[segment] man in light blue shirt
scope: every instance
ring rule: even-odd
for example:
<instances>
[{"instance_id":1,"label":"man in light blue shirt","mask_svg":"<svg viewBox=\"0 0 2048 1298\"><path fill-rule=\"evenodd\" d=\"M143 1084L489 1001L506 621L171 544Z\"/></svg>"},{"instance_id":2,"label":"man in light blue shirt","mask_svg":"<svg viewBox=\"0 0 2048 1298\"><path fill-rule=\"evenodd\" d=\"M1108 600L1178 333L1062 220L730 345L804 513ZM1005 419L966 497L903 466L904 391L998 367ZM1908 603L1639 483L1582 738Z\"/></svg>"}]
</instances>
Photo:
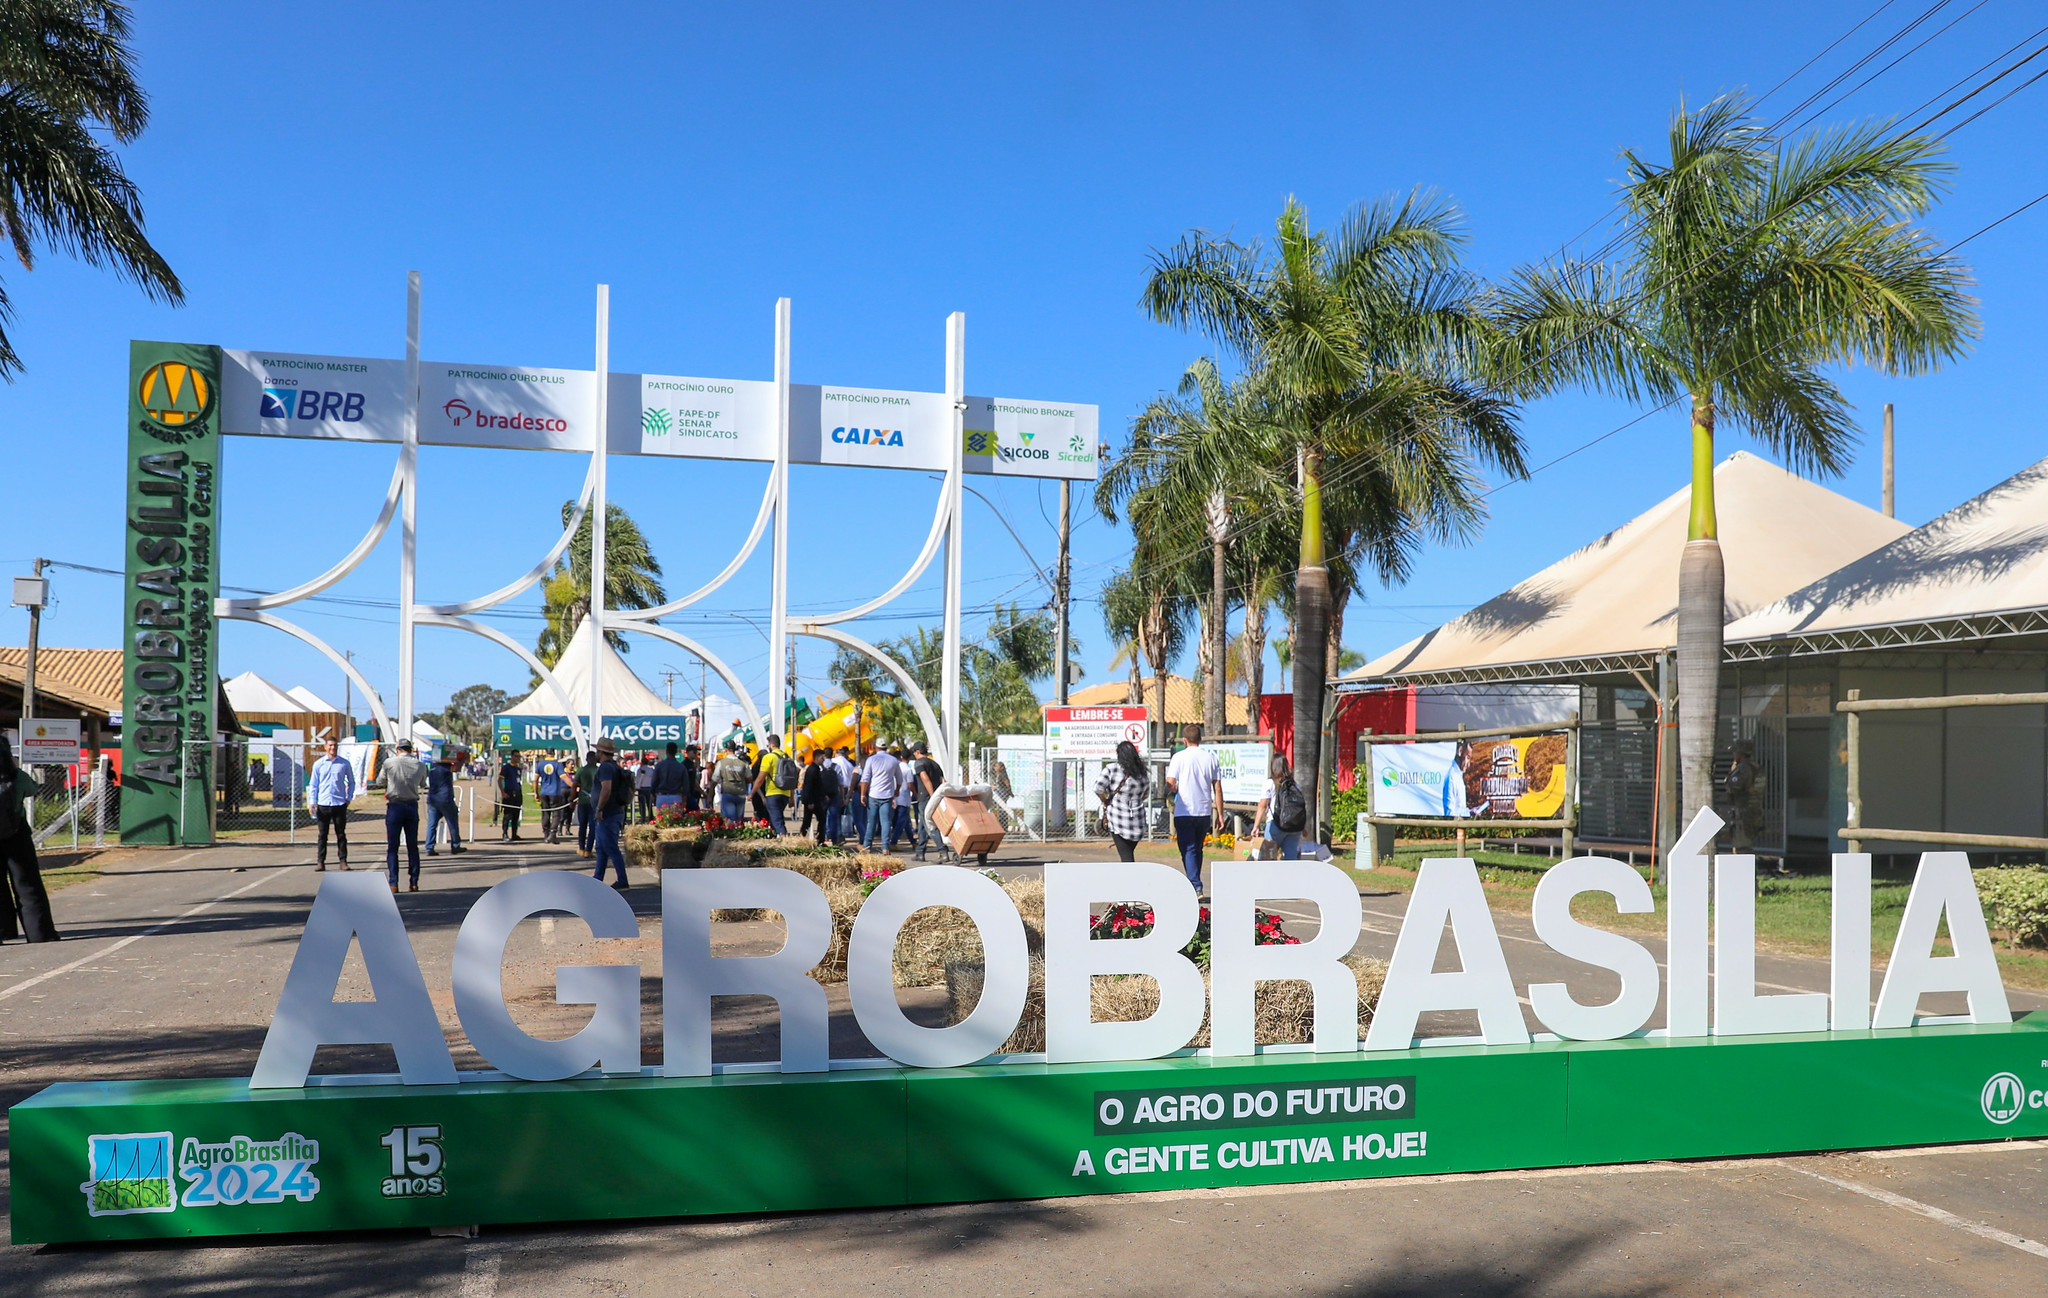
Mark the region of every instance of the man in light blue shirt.
<instances>
[{"instance_id":1,"label":"man in light blue shirt","mask_svg":"<svg viewBox=\"0 0 2048 1298\"><path fill-rule=\"evenodd\" d=\"M325 741L324 755L314 763L309 780L308 795L314 807L317 825L315 872L325 871L330 827L336 839L340 870L349 870L346 829L349 806L355 794L355 780L353 767L338 755L338 742L331 738Z\"/></svg>"},{"instance_id":2,"label":"man in light blue shirt","mask_svg":"<svg viewBox=\"0 0 2048 1298\"><path fill-rule=\"evenodd\" d=\"M861 769L861 793L867 812L862 822L860 838L864 850L872 847L877 840L884 842L883 852L893 852L897 837L894 803L904 785L904 774L901 762L876 742Z\"/></svg>"}]
</instances>

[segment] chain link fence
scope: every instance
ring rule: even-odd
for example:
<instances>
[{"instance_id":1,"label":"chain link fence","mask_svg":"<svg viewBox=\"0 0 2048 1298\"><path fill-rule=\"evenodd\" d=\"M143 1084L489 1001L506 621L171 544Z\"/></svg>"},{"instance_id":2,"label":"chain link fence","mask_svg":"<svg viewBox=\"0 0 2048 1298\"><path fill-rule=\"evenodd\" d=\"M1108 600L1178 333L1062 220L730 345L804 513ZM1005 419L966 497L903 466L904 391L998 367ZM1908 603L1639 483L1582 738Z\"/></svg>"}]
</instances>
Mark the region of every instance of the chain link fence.
<instances>
[{"instance_id":1,"label":"chain link fence","mask_svg":"<svg viewBox=\"0 0 2048 1298\"><path fill-rule=\"evenodd\" d=\"M31 796L30 817L34 842L41 849L99 847L119 836L119 789L109 760L102 758L95 768L78 765L39 765L28 768L35 781L35 791Z\"/></svg>"},{"instance_id":2,"label":"chain link fence","mask_svg":"<svg viewBox=\"0 0 2048 1298\"><path fill-rule=\"evenodd\" d=\"M1110 837L1094 787L1106 763L1099 761L1046 761L1025 749L973 748L969 755L970 782L986 784L996 790L996 812L1012 842L1107 842ZM1172 838L1171 810L1166 800L1164 778L1167 758L1156 755L1147 760L1152 774L1147 799L1148 839Z\"/></svg>"}]
</instances>

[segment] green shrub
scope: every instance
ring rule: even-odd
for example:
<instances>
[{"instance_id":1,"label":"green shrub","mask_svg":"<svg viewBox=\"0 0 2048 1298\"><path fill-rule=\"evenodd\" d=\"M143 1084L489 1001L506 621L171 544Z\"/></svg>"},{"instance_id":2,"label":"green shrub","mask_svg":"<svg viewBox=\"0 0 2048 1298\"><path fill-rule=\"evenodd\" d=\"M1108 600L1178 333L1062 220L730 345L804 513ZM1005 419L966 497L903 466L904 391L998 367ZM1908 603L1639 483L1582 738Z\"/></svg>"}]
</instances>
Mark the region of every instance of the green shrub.
<instances>
[{"instance_id":1,"label":"green shrub","mask_svg":"<svg viewBox=\"0 0 2048 1298\"><path fill-rule=\"evenodd\" d=\"M1984 905L1987 923L1992 929L2004 931L2015 946L2048 946L2048 870L2037 868L1994 868L1975 871L1979 897Z\"/></svg>"}]
</instances>

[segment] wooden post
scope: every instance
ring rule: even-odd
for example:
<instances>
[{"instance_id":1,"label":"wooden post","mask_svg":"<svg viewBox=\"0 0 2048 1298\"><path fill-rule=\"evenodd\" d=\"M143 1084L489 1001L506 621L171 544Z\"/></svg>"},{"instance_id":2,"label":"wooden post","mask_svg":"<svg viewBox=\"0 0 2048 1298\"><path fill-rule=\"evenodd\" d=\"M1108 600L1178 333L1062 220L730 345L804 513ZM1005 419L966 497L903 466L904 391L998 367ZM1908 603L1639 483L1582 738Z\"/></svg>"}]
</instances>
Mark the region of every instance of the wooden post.
<instances>
[{"instance_id":1,"label":"wooden post","mask_svg":"<svg viewBox=\"0 0 2048 1298\"><path fill-rule=\"evenodd\" d=\"M1860 712L1852 710L1846 713L1846 820L1842 835L1850 852L1861 852L1861 840L1852 832L1861 826ZM1860 698L1860 689L1851 689L1846 692L1847 699L1853 702Z\"/></svg>"}]
</instances>

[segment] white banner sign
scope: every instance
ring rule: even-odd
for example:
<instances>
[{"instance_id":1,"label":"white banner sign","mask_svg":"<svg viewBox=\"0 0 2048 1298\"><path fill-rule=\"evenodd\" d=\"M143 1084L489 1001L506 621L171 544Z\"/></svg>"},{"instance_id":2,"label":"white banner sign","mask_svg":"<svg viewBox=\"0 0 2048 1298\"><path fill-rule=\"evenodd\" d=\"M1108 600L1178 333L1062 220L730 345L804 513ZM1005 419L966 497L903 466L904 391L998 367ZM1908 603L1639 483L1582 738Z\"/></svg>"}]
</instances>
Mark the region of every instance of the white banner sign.
<instances>
[{"instance_id":1,"label":"white banner sign","mask_svg":"<svg viewBox=\"0 0 2048 1298\"><path fill-rule=\"evenodd\" d=\"M222 431L228 434L398 443L405 430L405 364L400 360L229 350L224 352ZM593 371L422 361L418 436L423 445L586 452L592 449ZM613 373L606 443L610 453L773 461L775 443L775 394L772 382ZM951 413L943 393L791 384L791 462L943 472L950 464ZM967 473L1090 480L1096 476L1099 412L1094 405L969 396L964 414L963 455Z\"/></svg>"},{"instance_id":2,"label":"white banner sign","mask_svg":"<svg viewBox=\"0 0 2048 1298\"><path fill-rule=\"evenodd\" d=\"M1048 760L1108 760L1114 758L1118 743L1127 740L1143 751L1147 743L1147 707L1122 705L1099 707L1045 707L1045 752Z\"/></svg>"},{"instance_id":3,"label":"white banner sign","mask_svg":"<svg viewBox=\"0 0 2048 1298\"><path fill-rule=\"evenodd\" d=\"M1230 803L1256 804L1270 775L1271 748L1266 742L1250 743L1212 743L1204 745L1219 758L1224 801Z\"/></svg>"},{"instance_id":4,"label":"white banner sign","mask_svg":"<svg viewBox=\"0 0 2048 1298\"><path fill-rule=\"evenodd\" d=\"M69 765L78 762L81 739L81 722L75 719L24 719L20 724L20 744L15 759L22 765L47 764Z\"/></svg>"},{"instance_id":5,"label":"white banner sign","mask_svg":"<svg viewBox=\"0 0 2048 1298\"><path fill-rule=\"evenodd\" d=\"M1456 765L1458 744L1454 742L1379 744L1370 746L1373 812L1384 815L1469 817L1463 773Z\"/></svg>"}]
</instances>

